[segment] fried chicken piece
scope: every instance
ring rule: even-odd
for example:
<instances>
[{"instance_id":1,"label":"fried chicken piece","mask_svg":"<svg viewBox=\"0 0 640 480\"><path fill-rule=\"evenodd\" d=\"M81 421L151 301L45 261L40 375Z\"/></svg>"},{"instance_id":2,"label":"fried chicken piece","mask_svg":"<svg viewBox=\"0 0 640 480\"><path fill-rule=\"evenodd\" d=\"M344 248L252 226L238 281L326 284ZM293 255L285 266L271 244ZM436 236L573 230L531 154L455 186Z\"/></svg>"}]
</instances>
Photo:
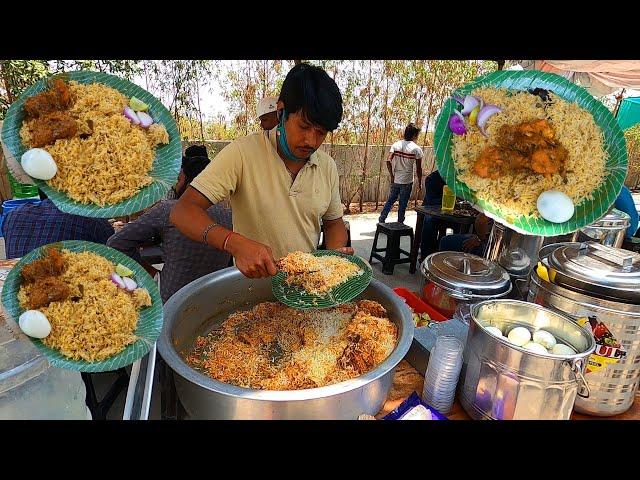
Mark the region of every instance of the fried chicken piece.
<instances>
[{"instance_id":1,"label":"fried chicken piece","mask_svg":"<svg viewBox=\"0 0 640 480\"><path fill-rule=\"evenodd\" d=\"M547 148L535 150L531 156L531 169L536 173L547 175L563 172L564 168L564 164L567 156L567 151L563 147L559 146L554 148Z\"/></svg>"},{"instance_id":2,"label":"fried chicken piece","mask_svg":"<svg viewBox=\"0 0 640 480\"><path fill-rule=\"evenodd\" d=\"M387 318L387 312L385 308L377 302L369 300L362 300L357 303L358 310L373 316L383 318Z\"/></svg>"},{"instance_id":3,"label":"fried chicken piece","mask_svg":"<svg viewBox=\"0 0 640 480\"><path fill-rule=\"evenodd\" d=\"M71 101L71 93L68 84L61 79L55 79L52 83L50 89L39 93L26 99L24 105L24 109L27 117L36 118L46 115L55 111L67 109L70 105Z\"/></svg>"},{"instance_id":4,"label":"fried chicken piece","mask_svg":"<svg viewBox=\"0 0 640 480\"><path fill-rule=\"evenodd\" d=\"M25 283L32 283L37 281L42 278L54 276L53 277L60 276L66 270L66 264L60 251L56 248L51 247L47 249L44 257L29 264L24 266L21 273Z\"/></svg>"},{"instance_id":5,"label":"fried chicken piece","mask_svg":"<svg viewBox=\"0 0 640 480\"><path fill-rule=\"evenodd\" d=\"M45 277L37 280L29 293L29 309L36 309L48 306L51 302L62 301L68 298L70 294L70 289L63 281L55 277Z\"/></svg>"},{"instance_id":6,"label":"fried chicken piece","mask_svg":"<svg viewBox=\"0 0 640 480\"><path fill-rule=\"evenodd\" d=\"M480 177L485 178L495 179L501 176L504 162L502 151L500 148L491 146L484 149L477 158L473 168L474 172Z\"/></svg>"},{"instance_id":7,"label":"fried chicken piece","mask_svg":"<svg viewBox=\"0 0 640 480\"><path fill-rule=\"evenodd\" d=\"M52 144L59 139L72 138L77 132L77 125L75 120L66 112L55 111L38 118L32 126L32 136L31 141L32 147L41 147Z\"/></svg>"},{"instance_id":8,"label":"fried chicken piece","mask_svg":"<svg viewBox=\"0 0 640 480\"><path fill-rule=\"evenodd\" d=\"M348 334L348 343L338 361L339 365L343 368L351 368L359 374L366 373L374 367L375 363L373 353L361 347L361 336L356 334Z\"/></svg>"}]
</instances>

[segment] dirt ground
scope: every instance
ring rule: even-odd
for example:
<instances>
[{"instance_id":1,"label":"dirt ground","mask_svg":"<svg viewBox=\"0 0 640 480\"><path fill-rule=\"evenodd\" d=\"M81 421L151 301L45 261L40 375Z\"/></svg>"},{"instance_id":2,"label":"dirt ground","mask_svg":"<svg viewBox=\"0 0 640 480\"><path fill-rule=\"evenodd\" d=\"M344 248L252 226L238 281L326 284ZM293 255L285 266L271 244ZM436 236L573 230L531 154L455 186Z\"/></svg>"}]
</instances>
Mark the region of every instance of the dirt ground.
<instances>
[{"instance_id":1,"label":"dirt ground","mask_svg":"<svg viewBox=\"0 0 640 480\"><path fill-rule=\"evenodd\" d=\"M385 201L379 202L377 209L375 202L363 202L363 209L360 213L359 207L359 203L351 203L350 206L349 211L345 211L345 216L348 215L363 213L372 213L381 211L386 201L386 198ZM407 208L407 211L413 211L416 204L415 200L411 200ZM390 211L397 212L398 208L398 202L396 202ZM420 205L422 203L418 201L417 205Z\"/></svg>"}]
</instances>

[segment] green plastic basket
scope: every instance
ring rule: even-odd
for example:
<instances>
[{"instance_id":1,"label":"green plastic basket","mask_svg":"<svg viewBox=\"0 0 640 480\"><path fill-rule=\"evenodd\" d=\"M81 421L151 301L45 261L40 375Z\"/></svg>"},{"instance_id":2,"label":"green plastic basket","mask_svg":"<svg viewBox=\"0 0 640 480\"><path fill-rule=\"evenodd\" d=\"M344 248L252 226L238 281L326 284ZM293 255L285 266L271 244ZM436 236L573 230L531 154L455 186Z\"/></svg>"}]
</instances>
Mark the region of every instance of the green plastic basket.
<instances>
[{"instance_id":1,"label":"green plastic basket","mask_svg":"<svg viewBox=\"0 0 640 480\"><path fill-rule=\"evenodd\" d=\"M285 283L286 275L284 272L278 272L272 279L272 291L277 300L290 307L301 310L318 309L333 307L351 301L363 292L368 286L372 277L372 268L366 261L359 257L354 255L347 255L337 252L329 250L320 250L312 253L315 256L325 256L330 255L342 257L356 264L363 270L363 274L351 278L345 282L335 287L324 296L315 295L311 295L302 289L294 286L290 286Z\"/></svg>"},{"instance_id":2,"label":"green plastic basket","mask_svg":"<svg viewBox=\"0 0 640 480\"><path fill-rule=\"evenodd\" d=\"M118 354L100 362L90 362L82 360L73 360L63 355L57 350L46 346L38 339L27 337L47 358L50 364L55 367L85 372L98 372L113 371L131 364L148 353L160 334L163 323L163 307L157 284L139 264L124 254L104 245L83 241L64 241L54 244L60 248L67 249L73 252L91 251L111 261L115 264L121 263L133 271L133 277L139 286L148 290L152 300L152 306L141 309L135 334L139 337L137 341L127 347ZM44 249L48 246L43 246L32 251L23 257L8 274L2 290L2 302L6 312L17 324L19 316L25 311L20 306L17 296L21 282L21 272L23 267L44 255Z\"/></svg>"},{"instance_id":3,"label":"green plastic basket","mask_svg":"<svg viewBox=\"0 0 640 480\"><path fill-rule=\"evenodd\" d=\"M434 139L435 153L438 170L449 187L460 197L474 204L478 210L483 211L488 216L520 233L545 236L561 235L571 233L594 222L605 215L618 196L627 174L627 152L624 136L616 120L605 106L582 88L555 74L537 71L498 71L480 77L453 92L452 96L465 96L478 87L485 86L515 90L527 90L535 88L547 89L563 99L577 104L592 114L596 123L603 130L605 147L608 157L606 161L606 176L602 184L594 191L592 199L585 199L575 207L575 214L571 219L563 223L553 223L541 218L533 218L522 215L513 217L489 202L477 198L475 194L465 183L458 179L452 155L453 135L448 126L448 121L458 103L451 97L444 104L436 124Z\"/></svg>"},{"instance_id":4,"label":"green plastic basket","mask_svg":"<svg viewBox=\"0 0 640 480\"><path fill-rule=\"evenodd\" d=\"M143 188L134 196L118 203L101 207L94 204L84 204L74 201L64 193L49 186L44 180L34 180L60 210L68 213L91 217L112 218L134 214L143 210L163 198L176 181L181 167L182 149L178 127L170 112L150 93L138 86L124 79L101 72L83 71L76 71L67 73L69 79L82 84L100 83L116 89L129 98L135 96L150 106L148 112L156 122L164 125L169 135L170 143L156 147L156 153L149 176L153 177L153 182ZM46 89L48 79L42 79L25 90L9 109L4 120L2 131L2 139L17 160L28 149L22 144L19 133L24 118L23 105L27 98Z\"/></svg>"}]
</instances>

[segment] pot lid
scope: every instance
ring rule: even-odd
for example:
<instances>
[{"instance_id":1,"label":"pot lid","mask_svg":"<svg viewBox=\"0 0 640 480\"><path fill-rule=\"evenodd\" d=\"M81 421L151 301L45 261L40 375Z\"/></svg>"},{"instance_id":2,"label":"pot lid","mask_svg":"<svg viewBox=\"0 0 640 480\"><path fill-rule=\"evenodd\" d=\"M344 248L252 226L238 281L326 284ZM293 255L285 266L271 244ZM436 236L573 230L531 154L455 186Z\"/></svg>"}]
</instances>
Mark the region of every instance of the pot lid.
<instances>
[{"instance_id":1,"label":"pot lid","mask_svg":"<svg viewBox=\"0 0 640 480\"><path fill-rule=\"evenodd\" d=\"M548 265L556 271L554 282L572 290L584 292L595 297L626 301L640 301L640 254L599 244L595 242L567 244L556 249L547 257Z\"/></svg>"},{"instance_id":2,"label":"pot lid","mask_svg":"<svg viewBox=\"0 0 640 480\"><path fill-rule=\"evenodd\" d=\"M511 291L511 282L508 273L496 263L475 255L461 252L444 251L431 254L423 262L421 266L422 274L430 281L445 289L457 298L468 299L485 299L499 297L505 295Z\"/></svg>"},{"instance_id":3,"label":"pot lid","mask_svg":"<svg viewBox=\"0 0 640 480\"><path fill-rule=\"evenodd\" d=\"M516 275L521 274L528 274L529 271L532 265L532 260L525 250L519 247L515 247L504 251L498 258L498 262L500 266L507 270L508 273Z\"/></svg>"},{"instance_id":4,"label":"pot lid","mask_svg":"<svg viewBox=\"0 0 640 480\"><path fill-rule=\"evenodd\" d=\"M626 213L622 211L612 208L609 212L598 220L588 226L583 228L615 228L626 229L630 224L630 216Z\"/></svg>"}]
</instances>

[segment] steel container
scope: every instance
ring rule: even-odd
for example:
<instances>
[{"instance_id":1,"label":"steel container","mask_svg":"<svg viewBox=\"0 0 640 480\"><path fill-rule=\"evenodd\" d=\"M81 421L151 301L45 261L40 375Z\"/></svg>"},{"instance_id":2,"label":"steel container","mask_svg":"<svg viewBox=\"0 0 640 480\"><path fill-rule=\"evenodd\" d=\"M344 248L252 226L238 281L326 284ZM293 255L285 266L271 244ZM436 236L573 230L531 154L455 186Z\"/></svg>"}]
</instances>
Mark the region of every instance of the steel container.
<instances>
[{"instance_id":1,"label":"steel container","mask_svg":"<svg viewBox=\"0 0 640 480\"><path fill-rule=\"evenodd\" d=\"M472 418L501 420L526 419L566 420L570 418L577 394L589 396L583 374L587 358L595 350L595 343L592 335L568 317L537 305L517 300L501 299L482 302L471 306L471 318L464 355L467 362L467 368L461 383L460 398L462 406ZM569 355L538 354L512 344L504 337L497 337L485 330L485 326L496 326L505 334L517 326L523 326L534 332L540 329L548 331L560 341L570 346L577 353Z\"/></svg>"},{"instance_id":2,"label":"steel container","mask_svg":"<svg viewBox=\"0 0 640 480\"><path fill-rule=\"evenodd\" d=\"M191 419L348 419L353 420L363 413L374 415L382 408L392 384L394 369L407 353L412 341L414 329L411 312L404 302L387 286L374 279L358 299L374 300L385 306L390 319L398 326L398 339L396 347L385 361L369 372L353 379L324 387L289 391L273 391L242 388L215 380L193 369L184 361L179 352L190 348L197 336L206 334L236 311L249 309L260 302L274 301L270 279L253 280L245 277L234 267L209 274L183 287L165 305L163 330L158 341L158 351L174 373L177 395Z\"/></svg>"},{"instance_id":3,"label":"steel container","mask_svg":"<svg viewBox=\"0 0 640 480\"><path fill-rule=\"evenodd\" d=\"M575 409L582 413L600 416L610 416L622 413L631 408L640 380L640 255L627 251L604 246L594 243L575 243L549 247L542 260L548 271L549 281L540 277L536 271L532 272L528 300L570 316L595 334L596 350L589 360L585 377L592 392L588 399L577 399Z\"/></svg>"},{"instance_id":4,"label":"steel container","mask_svg":"<svg viewBox=\"0 0 640 480\"><path fill-rule=\"evenodd\" d=\"M630 216L626 213L614 208L610 210L607 214L597 221L590 225L579 230L576 240L580 242L595 241L600 244L617 248L621 248L623 244L627 228L630 226Z\"/></svg>"}]
</instances>

